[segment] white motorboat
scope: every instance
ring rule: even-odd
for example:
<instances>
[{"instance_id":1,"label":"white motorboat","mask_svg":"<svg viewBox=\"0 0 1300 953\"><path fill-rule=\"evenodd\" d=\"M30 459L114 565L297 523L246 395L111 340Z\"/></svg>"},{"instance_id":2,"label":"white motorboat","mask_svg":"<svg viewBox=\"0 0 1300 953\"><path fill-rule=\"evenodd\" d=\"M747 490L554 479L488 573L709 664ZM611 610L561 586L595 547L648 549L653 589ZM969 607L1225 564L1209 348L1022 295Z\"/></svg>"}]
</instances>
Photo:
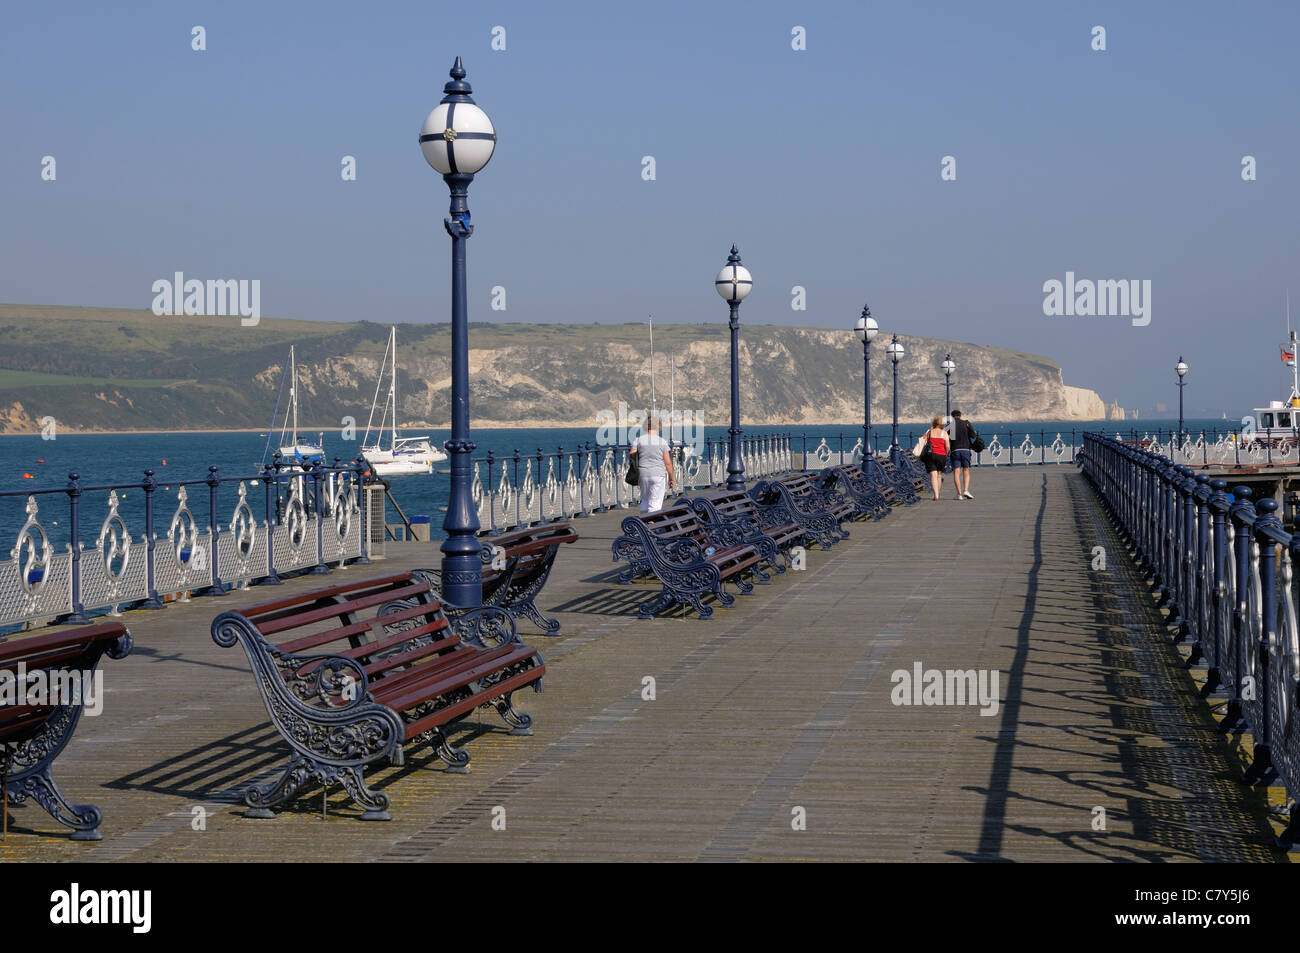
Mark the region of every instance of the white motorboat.
<instances>
[{"instance_id":1,"label":"white motorboat","mask_svg":"<svg viewBox=\"0 0 1300 953\"><path fill-rule=\"evenodd\" d=\"M1285 400L1272 400L1267 407L1258 407L1253 410L1257 439L1266 439L1271 442L1286 440L1294 444L1300 431L1300 370L1297 366L1297 334L1293 329L1289 334L1289 342L1281 347L1281 358L1291 371L1292 385L1289 397ZM1246 443L1251 442L1247 436Z\"/></svg>"}]
</instances>

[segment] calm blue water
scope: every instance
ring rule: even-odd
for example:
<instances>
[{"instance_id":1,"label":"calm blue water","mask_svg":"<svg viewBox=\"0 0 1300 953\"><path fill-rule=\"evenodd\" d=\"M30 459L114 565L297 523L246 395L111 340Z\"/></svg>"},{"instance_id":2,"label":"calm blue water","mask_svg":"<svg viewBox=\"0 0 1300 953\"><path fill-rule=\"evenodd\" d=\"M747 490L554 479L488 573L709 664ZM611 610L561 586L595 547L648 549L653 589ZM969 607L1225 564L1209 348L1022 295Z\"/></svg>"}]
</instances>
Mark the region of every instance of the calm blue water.
<instances>
[{"instance_id":1,"label":"calm blue water","mask_svg":"<svg viewBox=\"0 0 1300 953\"><path fill-rule=\"evenodd\" d=\"M25 519L26 495L36 490L58 490L66 485L69 473L78 472L83 489L79 535L86 547L93 546L108 510L109 491L85 489L103 485L118 486L119 510L135 538L144 532L143 492L128 488L142 479L144 468L152 468L160 485L155 502L155 532L164 533L176 508L178 487L174 481L200 481L208 475L208 466L218 466L221 477L256 477L267 438L251 433L63 435L51 441L28 435L0 437L0 492L20 491L17 496L0 496L0 558L6 558ZM492 451L499 457L566 449L596 440L595 428L475 430L476 458ZM429 515L437 536L447 498L447 476L436 474L392 479L393 494L408 516ZM1067 444L1087 430L1121 431L1126 435L1132 423L975 423L986 440L997 434L1004 445L1030 431L1036 445L1043 434L1049 442L1060 432ZM832 449L850 449L862 433L860 425L790 428L796 453L802 448L805 433L810 453L824 437ZM38 494L39 518L58 549L68 541L69 506L66 493ZM207 524L210 493L206 484L187 488L189 506L199 524ZM237 487L230 483L220 489L217 511L221 522L228 523L236 501ZM325 433L326 456L354 457L358 446ZM259 521L265 515L264 489L249 486L249 503ZM1188 420L1188 429L1231 428L1231 420ZM1177 426L1175 421L1140 421L1139 434ZM881 449L888 447L890 429L887 420L884 427L872 424ZM909 444L922 429L917 426L900 426L900 443ZM726 439L725 428L706 429L708 440ZM435 442L446 437L446 433L434 434ZM750 427L751 434L769 432Z\"/></svg>"}]
</instances>

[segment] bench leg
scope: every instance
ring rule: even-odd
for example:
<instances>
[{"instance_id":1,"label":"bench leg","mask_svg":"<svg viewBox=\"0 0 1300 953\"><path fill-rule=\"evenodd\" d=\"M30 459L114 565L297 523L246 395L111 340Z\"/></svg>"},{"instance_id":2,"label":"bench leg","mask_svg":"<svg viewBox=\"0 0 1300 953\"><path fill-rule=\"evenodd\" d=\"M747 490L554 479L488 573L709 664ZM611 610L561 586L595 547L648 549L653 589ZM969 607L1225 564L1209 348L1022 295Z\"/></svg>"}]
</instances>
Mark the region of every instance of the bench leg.
<instances>
[{"instance_id":1,"label":"bench leg","mask_svg":"<svg viewBox=\"0 0 1300 953\"><path fill-rule=\"evenodd\" d=\"M293 798L312 776L315 772L314 767L298 754L294 754L279 779L269 784L260 787L254 786L245 792L244 800L249 809L244 813L244 817L261 819L274 817L274 812L270 809Z\"/></svg>"},{"instance_id":2,"label":"bench leg","mask_svg":"<svg viewBox=\"0 0 1300 953\"><path fill-rule=\"evenodd\" d=\"M364 821L387 821L392 819L387 809L390 805L390 799L385 793L373 791L364 782L362 766L354 766L344 769L339 776L339 780L353 801L360 806L366 809L360 819Z\"/></svg>"},{"instance_id":3,"label":"bench leg","mask_svg":"<svg viewBox=\"0 0 1300 953\"><path fill-rule=\"evenodd\" d=\"M436 729L430 733L430 744L436 754L447 766L446 770L450 773L470 773L470 755L464 750L453 747L441 730Z\"/></svg>"},{"instance_id":4,"label":"bench leg","mask_svg":"<svg viewBox=\"0 0 1300 953\"><path fill-rule=\"evenodd\" d=\"M704 604L698 594L692 593L685 596L686 600L695 610L701 619L711 619L713 614L712 607ZM714 593L725 607L734 604L734 596L718 588Z\"/></svg>"},{"instance_id":5,"label":"bench leg","mask_svg":"<svg viewBox=\"0 0 1300 953\"><path fill-rule=\"evenodd\" d=\"M532 724L533 720L531 715L514 710L512 704L512 693L508 693L500 698L494 699L492 703L500 716L511 729L510 734L516 736L529 736L533 734Z\"/></svg>"},{"instance_id":6,"label":"bench leg","mask_svg":"<svg viewBox=\"0 0 1300 953\"><path fill-rule=\"evenodd\" d=\"M556 636L560 634L561 625L558 619L547 618L538 610L532 599L527 600L508 607L514 611L522 614L545 632L546 636Z\"/></svg>"},{"instance_id":7,"label":"bench leg","mask_svg":"<svg viewBox=\"0 0 1300 953\"><path fill-rule=\"evenodd\" d=\"M52 778L47 767L43 770L8 783L6 792L9 802L20 803L30 796L43 807L54 820L74 829L72 839L78 841L95 841L103 838L98 829L102 819L102 811L95 805L76 805L68 801Z\"/></svg>"},{"instance_id":8,"label":"bench leg","mask_svg":"<svg viewBox=\"0 0 1300 953\"><path fill-rule=\"evenodd\" d=\"M651 618L660 611L674 604L678 601L675 595L665 587L656 598L640 605L637 611L637 617L643 619Z\"/></svg>"}]
</instances>

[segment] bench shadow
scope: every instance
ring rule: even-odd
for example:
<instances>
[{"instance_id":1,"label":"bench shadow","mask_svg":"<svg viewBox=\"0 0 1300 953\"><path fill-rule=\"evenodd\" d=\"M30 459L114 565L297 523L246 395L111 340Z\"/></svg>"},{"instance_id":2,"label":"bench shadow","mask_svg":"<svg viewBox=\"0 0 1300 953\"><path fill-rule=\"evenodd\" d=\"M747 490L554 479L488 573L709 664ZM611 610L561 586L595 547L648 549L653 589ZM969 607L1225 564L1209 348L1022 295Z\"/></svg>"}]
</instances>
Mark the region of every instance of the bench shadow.
<instances>
[{"instance_id":1,"label":"bench shadow","mask_svg":"<svg viewBox=\"0 0 1300 953\"><path fill-rule=\"evenodd\" d=\"M144 656L152 662L185 663L211 669L247 673L247 666L221 664L193 658L186 655L180 651L165 651L137 644L133 649L131 654L133 658Z\"/></svg>"},{"instance_id":2,"label":"bench shadow","mask_svg":"<svg viewBox=\"0 0 1300 953\"><path fill-rule=\"evenodd\" d=\"M251 786L271 783L282 774L293 752L276 729L267 724L234 732L105 783L104 787L118 791L154 793L204 803L244 806L244 794ZM366 784L379 791L416 771L445 770L445 766L428 746L407 747L405 764L396 767L381 763L365 770ZM472 715L446 731L451 744L464 748L488 734L509 734L506 726L489 723L486 711L481 722ZM321 786L312 784L290 803L275 807L276 813L311 815L321 812ZM346 815L361 812L337 783L329 788L325 803L329 812Z\"/></svg>"},{"instance_id":3,"label":"bench shadow","mask_svg":"<svg viewBox=\"0 0 1300 953\"><path fill-rule=\"evenodd\" d=\"M589 584L617 583L619 575L627 569L626 565L620 567L616 567L606 571L582 578L578 581ZM647 577L652 581L654 577Z\"/></svg>"},{"instance_id":4,"label":"bench shadow","mask_svg":"<svg viewBox=\"0 0 1300 953\"><path fill-rule=\"evenodd\" d=\"M550 607L551 611L606 615L632 615L641 604L654 598L658 593L658 589L650 587L620 586L594 590L572 599L565 603Z\"/></svg>"}]
</instances>

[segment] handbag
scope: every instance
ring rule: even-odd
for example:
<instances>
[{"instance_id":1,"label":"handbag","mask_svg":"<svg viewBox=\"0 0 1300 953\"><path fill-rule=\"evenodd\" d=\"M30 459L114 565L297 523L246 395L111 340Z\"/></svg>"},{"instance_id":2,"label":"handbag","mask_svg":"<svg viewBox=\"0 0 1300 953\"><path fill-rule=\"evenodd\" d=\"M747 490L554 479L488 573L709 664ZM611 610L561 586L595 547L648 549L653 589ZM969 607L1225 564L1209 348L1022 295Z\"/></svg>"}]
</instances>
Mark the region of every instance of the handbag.
<instances>
[{"instance_id":1,"label":"handbag","mask_svg":"<svg viewBox=\"0 0 1300 953\"><path fill-rule=\"evenodd\" d=\"M923 458L927 450L929 443L926 435L922 434L912 452L913 457L920 459Z\"/></svg>"},{"instance_id":2,"label":"handbag","mask_svg":"<svg viewBox=\"0 0 1300 953\"><path fill-rule=\"evenodd\" d=\"M977 454L982 452L986 446L985 442L971 426L967 424L969 431L969 439L970 449Z\"/></svg>"},{"instance_id":3,"label":"handbag","mask_svg":"<svg viewBox=\"0 0 1300 953\"><path fill-rule=\"evenodd\" d=\"M629 465L625 477L625 483L631 486L635 486L639 485L640 476L638 455L629 453Z\"/></svg>"}]
</instances>

